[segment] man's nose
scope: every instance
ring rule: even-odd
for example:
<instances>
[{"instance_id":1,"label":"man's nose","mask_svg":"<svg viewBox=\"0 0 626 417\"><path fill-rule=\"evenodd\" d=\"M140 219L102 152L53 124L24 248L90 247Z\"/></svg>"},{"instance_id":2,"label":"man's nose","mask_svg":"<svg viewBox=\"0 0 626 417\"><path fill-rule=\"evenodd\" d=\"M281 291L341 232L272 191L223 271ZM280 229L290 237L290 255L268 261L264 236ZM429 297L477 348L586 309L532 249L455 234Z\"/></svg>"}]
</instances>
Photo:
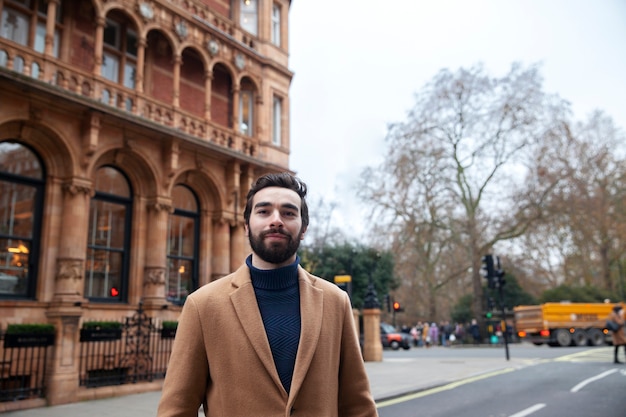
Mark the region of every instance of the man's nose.
<instances>
[{"instance_id":1,"label":"man's nose","mask_svg":"<svg viewBox=\"0 0 626 417\"><path fill-rule=\"evenodd\" d=\"M274 226L282 226L283 224L283 220L281 215L279 211L274 211L271 216L271 225Z\"/></svg>"}]
</instances>

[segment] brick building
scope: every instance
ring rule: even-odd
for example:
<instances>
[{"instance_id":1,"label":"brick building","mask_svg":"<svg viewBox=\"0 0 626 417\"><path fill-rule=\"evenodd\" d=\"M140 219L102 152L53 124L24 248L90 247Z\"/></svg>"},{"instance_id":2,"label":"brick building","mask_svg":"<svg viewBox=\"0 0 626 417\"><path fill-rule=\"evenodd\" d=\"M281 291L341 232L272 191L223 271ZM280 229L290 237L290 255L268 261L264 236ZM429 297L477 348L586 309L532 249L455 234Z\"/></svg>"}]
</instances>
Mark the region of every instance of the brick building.
<instances>
[{"instance_id":1,"label":"brick building","mask_svg":"<svg viewBox=\"0 0 626 417\"><path fill-rule=\"evenodd\" d=\"M155 322L176 320L187 293L238 268L249 250L243 232L243 209L249 185L259 174L289 169L289 88L293 73L288 68L288 0L0 0L0 330L4 333L11 323L49 323L55 326L55 339L46 356L44 389L32 398L0 403L0 411L63 403L161 388L159 378L138 383L91 387L81 384L79 329L90 320L114 320L142 313ZM0 361L0 391L16 378L8 360Z\"/></svg>"}]
</instances>

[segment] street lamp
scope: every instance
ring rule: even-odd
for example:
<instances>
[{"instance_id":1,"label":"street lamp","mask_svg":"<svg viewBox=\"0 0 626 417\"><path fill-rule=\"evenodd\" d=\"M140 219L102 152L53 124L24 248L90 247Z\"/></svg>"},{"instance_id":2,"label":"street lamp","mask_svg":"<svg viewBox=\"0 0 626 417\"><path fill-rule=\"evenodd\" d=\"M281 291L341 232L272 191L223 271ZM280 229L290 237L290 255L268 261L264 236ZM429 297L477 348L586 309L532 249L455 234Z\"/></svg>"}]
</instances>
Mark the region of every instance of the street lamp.
<instances>
[{"instance_id":1,"label":"street lamp","mask_svg":"<svg viewBox=\"0 0 626 417\"><path fill-rule=\"evenodd\" d=\"M364 309L380 309L380 305L375 288L373 280L372 272L377 263L379 256L378 252L374 256L374 267L370 267L368 276L369 276L368 292L367 293L364 300Z\"/></svg>"}]
</instances>

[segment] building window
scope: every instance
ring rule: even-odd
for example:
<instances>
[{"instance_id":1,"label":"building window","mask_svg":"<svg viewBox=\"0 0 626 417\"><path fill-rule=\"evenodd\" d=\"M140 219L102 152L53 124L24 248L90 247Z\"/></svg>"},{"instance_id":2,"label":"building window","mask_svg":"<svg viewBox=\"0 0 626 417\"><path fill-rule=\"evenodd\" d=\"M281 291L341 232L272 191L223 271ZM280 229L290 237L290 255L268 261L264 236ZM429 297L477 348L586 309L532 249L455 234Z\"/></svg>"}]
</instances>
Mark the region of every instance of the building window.
<instances>
[{"instance_id":1,"label":"building window","mask_svg":"<svg viewBox=\"0 0 626 417\"><path fill-rule=\"evenodd\" d=\"M280 97L274 96L273 100L272 121L272 144L279 146L281 145L282 141L282 100Z\"/></svg>"},{"instance_id":2,"label":"building window","mask_svg":"<svg viewBox=\"0 0 626 417\"><path fill-rule=\"evenodd\" d=\"M107 23L103 33L104 47L101 71L102 76L116 83L120 83L130 89L134 89L136 84L136 68L138 37L136 31L132 30L127 23L113 19L107 19Z\"/></svg>"},{"instance_id":3,"label":"building window","mask_svg":"<svg viewBox=\"0 0 626 417\"><path fill-rule=\"evenodd\" d=\"M92 301L111 302L127 302L128 270L131 213L132 201L130 186L122 173L113 167L103 167L97 170L95 182L95 196L91 199L88 229L84 296Z\"/></svg>"},{"instance_id":4,"label":"building window","mask_svg":"<svg viewBox=\"0 0 626 417\"><path fill-rule=\"evenodd\" d=\"M245 30L250 33L254 35L258 35L258 0L241 0L240 7L240 26Z\"/></svg>"},{"instance_id":5,"label":"building window","mask_svg":"<svg viewBox=\"0 0 626 417\"><path fill-rule=\"evenodd\" d=\"M254 103L253 96L254 98L254 91L251 89L241 87L243 88L240 92L239 105L239 125L240 131L243 135L250 136L254 135L253 123Z\"/></svg>"},{"instance_id":6,"label":"building window","mask_svg":"<svg viewBox=\"0 0 626 417\"><path fill-rule=\"evenodd\" d=\"M5 1L5 5L2 11L2 15L0 31L0 36L4 38L9 39L19 44L33 48L37 52L44 53L45 49L45 41L47 22L48 2L44 0L35 0L31 1ZM61 36L62 10L63 10L61 1L57 7L54 33L53 38L53 55L58 58L59 54L59 47ZM31 31L31 27L34 27L34 31Z\"/></svg>"},{"instance_id":7,"label":"building window","mask_svg":"<svg viewBox=\"0 0 626 417\"><path fill-rule=\"evenodd\" d=\"M174 212L169 216L167 248L166 298L173 303L182 305L189 294L198 288L198 277L197 265L199 233L199 222L198 205L195 195L186 186L178 185L173 190L173 196Z\"/></svg>"},{"instance_id":8,"label":"building window","mask_svg":"<svg viewBox=\"0 0 626 417\"><path fill-rule=\"evenodd\" d=\"M39 253L39 238L43 207L44 181L45 176L39 159L30 149L16 142L6 141L0 143L0 298L34 298L36 286L37 268Z\"/></svg>"},{"instance_id":9,"label":"building window","mask_svg":"<svg viewBox=\"0 0 626 417\"><path fill-rule=\"evenodd\" d=\"M279 46L281 45L281 10L280 5L274 4L272 8L272 18L271 25L272 23L271 36L271 41L274 45Z\"/></svg>"}]
</instances>

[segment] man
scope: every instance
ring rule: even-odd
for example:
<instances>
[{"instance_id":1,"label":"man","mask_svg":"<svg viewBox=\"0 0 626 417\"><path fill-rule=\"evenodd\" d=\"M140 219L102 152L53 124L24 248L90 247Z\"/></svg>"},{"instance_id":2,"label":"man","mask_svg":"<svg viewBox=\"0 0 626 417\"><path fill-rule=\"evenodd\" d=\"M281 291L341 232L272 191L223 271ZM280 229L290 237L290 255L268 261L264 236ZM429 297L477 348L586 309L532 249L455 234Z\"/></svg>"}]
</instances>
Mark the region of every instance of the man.
<instances>
[{"instance_id":1,"label":"man","mask_svg":"<svg viewBox=\"0 0 626 417\"><path fill-rule=\"evenodd\" d=\"M612 343L614 347L614 363L618 364L623 363L618 360L618 351L620 346L624 346L624 352L626 356L626 335L624 331L624 326L625 322L624 317L624 312L623 308L621 304L616 304L613 308L608 318L608 320L615 322L618 326L617 330L612 330Z\"/></svg>"},{"instance_id":2,"label":"man","mask_svg":"<svg viewBox=\"0 0 626 417\"><path fill-rule=\"evenodd\" d=\"M308 209L305 199L307 188L302 181L288 173L262 175L253 185L248 194L244 212L245 230L253 252L236 272L196 290L188 297L182 311L158 409L158 417L182 416L196 417L201 403L206 416L235 417L284 417L291 416L324 417L376 417L377 413L364 366L349 299L346 293L333 284L312 275L299 266L299 257L295 255L309 223Z\"/></svg>"}]
</instances>

